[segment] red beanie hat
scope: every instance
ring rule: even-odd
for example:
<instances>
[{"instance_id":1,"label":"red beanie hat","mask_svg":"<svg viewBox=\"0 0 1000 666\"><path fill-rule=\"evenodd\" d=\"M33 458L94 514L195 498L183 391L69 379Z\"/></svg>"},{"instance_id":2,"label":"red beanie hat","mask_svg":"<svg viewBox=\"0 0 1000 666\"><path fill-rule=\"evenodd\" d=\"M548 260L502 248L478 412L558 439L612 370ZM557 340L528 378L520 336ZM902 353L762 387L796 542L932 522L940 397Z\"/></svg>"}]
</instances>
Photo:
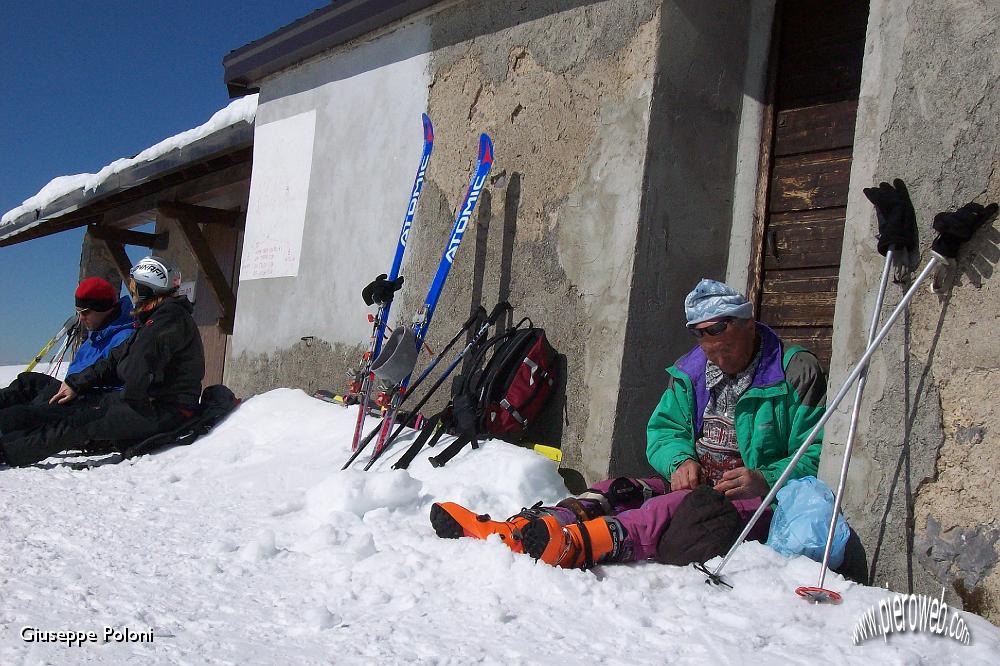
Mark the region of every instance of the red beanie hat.
<instances>
[{"instance_id":1,"label":"red beanie hat","mask_svg":"<svg viewBox=\"0 0 1000 666\"><path fill-rule=\"evenodd\" d=\"M76 307L82 309L89 309L101 312L109 311L118 301L118 295L110 283L100 277L89 277L80 282L75 294Z\"/></svg>"}]
</instances>

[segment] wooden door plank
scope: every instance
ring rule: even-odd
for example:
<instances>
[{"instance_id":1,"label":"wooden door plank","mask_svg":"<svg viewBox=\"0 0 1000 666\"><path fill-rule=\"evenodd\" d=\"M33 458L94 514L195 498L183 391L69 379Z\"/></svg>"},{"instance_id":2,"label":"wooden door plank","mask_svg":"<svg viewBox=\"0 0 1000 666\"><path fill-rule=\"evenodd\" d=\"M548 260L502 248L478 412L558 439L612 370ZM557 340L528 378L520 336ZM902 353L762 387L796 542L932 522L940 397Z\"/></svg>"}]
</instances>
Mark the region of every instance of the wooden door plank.
<instances>
[{"instance_id":1,"label":"wooden door plank","mask_svg":"<svg viewBox=\"0 0 1000 666\"><path fill-rule=\"evenodd\" d=\"M770 212L781 212L842 206L846 204L849 184L851 163L851 148L800 155L774 158L773 181L770 200Z\"/></svg>"},{"instance_id":2,"label":"wooden door plank","mask_svg":"<svg viewBox=\"0 0 1000 666\"><path fill-rule=\"evenodd\" d=\"M857 99L838 102L782 111L777 114L775 134L775 156L783 156L807 152L824 151L853 146L854 133L857 111Z\"/></svg>"},{"instance_id":3,"label":"wooden door plank","mask_svg":"<svg viewBox=\"0 0 1000 666\"><path fill-rule=\"evenodd\" d=\"M832 350L832 327L773 327L775 331L787 345L801 345L816 355L825 371L828 372Z\"/></svg>"},{"instance_id":4,"label":"wooden door plank","mask_svg":"<svg viewBox=\"0 0 1000 666\"><path fill-rule=\"evenodd\" d=\"M816 293L764 294L761 301L760 316L762 321L774 326L797 326L801 327L816 326L832 326L836 299L836 293L814 292Z\"/></svg>"},{"instance_id":5,"label":"wooden door plank","mask_svg":"<svg viewBox=\"0 0 1000 666\"><path fill-rule=\"evenodd\" d=\"M778 270L766 272L763 284L763 293L769 295L779 293L802 293L825 292L836 293L838 282L838 267L815 268L799 270Z\"/></svg>"},{"instance_id":6,"label":"wooden door plank","mask_svg":"<svg viewBox=\"0 0 1000 666\"><path fill-rule=\"evenodd\" d=\"M765 270L802 268L837 265L840 261L844 227L845 208L840 207L811 211L797 211L772 215L769 219L766 234L764 265Z\"/></svg>"}]
</instances>

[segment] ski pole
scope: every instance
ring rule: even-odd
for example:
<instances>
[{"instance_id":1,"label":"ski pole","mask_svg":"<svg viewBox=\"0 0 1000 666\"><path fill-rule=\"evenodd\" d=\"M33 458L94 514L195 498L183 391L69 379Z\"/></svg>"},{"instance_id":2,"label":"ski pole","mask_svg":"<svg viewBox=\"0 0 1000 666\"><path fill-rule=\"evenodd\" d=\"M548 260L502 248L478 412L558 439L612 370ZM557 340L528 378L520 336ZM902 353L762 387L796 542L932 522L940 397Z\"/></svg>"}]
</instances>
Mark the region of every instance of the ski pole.
<instances>
[{"instance_id":1,"label":"ski pole","mask_svg":"<svg viewBox=\"0 0 1000 666\"><path fill-rule=\"evenodd\" d=\"M409 389L401 397L398 405L402 404L406 399L426 378L434 369L445 355L472 326L475 322L487 314L484 307L479 306L458 332L433 359L417 378ZM356 459L361 452L372 440L381 427L381 421L359 444L341 470L347 469Z\"/></svg>"},{"instance_id":2,"label":"ski pole","mask_svg":"<svg viewBox=\"0 0 1000 666\"><path fill-rule=\"evenodd\" d=\"M462 349L445 369L428 391L411 411L413 413L419 412L420 408L429 400L467 354L472 349L478 345L488 331L495 323L499 316L511 308L510 304L505 301L497 304L481 326L471 341ZM396 439L411 419L407 418L398 424L396 429L385 442L379 454L374 454L363 469L367 471L373 464Z\"/></svg>"},{"instance_id":3,"label":"ski pole","mask_svg":"<svg viewBox=\"0 0 1000 666\"><path fill-rule=\"evenodd\" d=\"M822 588L825 581L825 577L829 561L834 532L843 497L848 472L860 413L860 409L867 376L867 367L859 376L851 415L851 419L844 452L844 458L837 489L819 577L817 587ZM884 267L870 325L867 343L870 347L876 334L893 260L894 250L890 249L886 252Z\"/></svg>"},{"instance_id":4,"label":"ski pole","mask_svg":"<svg viewBox=\"0 0 1000 666\"><path fill-rule=\"evenodd\" d=\"M851 386L867 366L868 362L891 328L915 295L920 285L940 263L946 263L948 259L932 250L928 263L898 304L845 381L833 401L827 406L826 411L807 436L771 489L714 572L709 575L709 581L718 584L721 580L721 573L738 548L743 542L764 511L769 507L777 493L789 477L803 455L848 392Z\"/></svg>"},{"instance_id":5,"label":"ski pole","mask_svg":"<svg viewBox=\"0 0 1000 666\"><path fill-rule=\"evenodd\" d=\"M50 363L46 373L55 378L58 375L65 356L70 346L77 329L75 324L66 334L59 349L50 360Z\"/></svg>"},{"instance_id":6,"label":"ski pole","mask_svg":"<svg viewBox=\"0 0 1000 666\"><path fill-rule=\"evenodd\" d=\"M59 330L43 347L33 359L23 372L31 372L35 367L45 356L51 349L63 336L68 334L71 328L75 328L75 324L78 320L78 314L75 313L67 319Z\"/></svg>"}]
</instances>

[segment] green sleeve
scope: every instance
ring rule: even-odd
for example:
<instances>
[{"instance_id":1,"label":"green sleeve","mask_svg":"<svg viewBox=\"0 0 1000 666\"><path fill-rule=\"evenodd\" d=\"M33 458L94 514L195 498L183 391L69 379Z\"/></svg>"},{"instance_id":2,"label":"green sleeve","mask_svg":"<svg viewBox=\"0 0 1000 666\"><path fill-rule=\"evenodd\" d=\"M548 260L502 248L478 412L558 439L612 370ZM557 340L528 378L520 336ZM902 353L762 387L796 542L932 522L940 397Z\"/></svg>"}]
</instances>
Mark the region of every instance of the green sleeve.
<instances>
[{"instance_id":1,"label":"green sleeve","mask_svg":"<svg viewBox=\"0 0 1000 666\"><path fill-rule=\"evenodd\" d=\"M826 397L826 378L818 360L812 353L803 350L793 353L786 367L786 380L790 385L788 409L790 424L787 456L759 469L769 484L773 486L809 434L825 413ZM789 478L794 479L817 474L822 445L823 432L821 428L813 443L806 449Z\"/></svg>"},{"instance_id":2,"label":"green sleeve","mask_svg":"<svg viewBox=\"0 0 1000 666\"><path fill-rule=\"evenodd\" d=\"M671 375L669 383L650 419L647 428L647 457L650 465L661 475L668 479L680 463L690 459L697 460L694 445L694 428L692 414L692 405L691 388L689 384Z\"/></svg>"}]
</instances>

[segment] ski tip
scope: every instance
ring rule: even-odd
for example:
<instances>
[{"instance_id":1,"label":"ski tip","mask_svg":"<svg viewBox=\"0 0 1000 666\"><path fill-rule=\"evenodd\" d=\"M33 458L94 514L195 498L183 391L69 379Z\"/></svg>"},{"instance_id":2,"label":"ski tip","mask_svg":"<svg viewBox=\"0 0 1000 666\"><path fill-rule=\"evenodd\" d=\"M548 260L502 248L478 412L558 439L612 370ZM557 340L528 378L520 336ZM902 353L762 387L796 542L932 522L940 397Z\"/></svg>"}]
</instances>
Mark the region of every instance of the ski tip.
<instances>
[{"instance_id":1,"label":"ski tip","mask_svg":"<svg viewBox=\"0 0 1000 666\"><path fill-rule=\"evenodd\" d=\"M424 131L425 138L425 142L433 142L433 126L429 117L426 113L422 113L422 120Z\"/></svg>"},{"instance_id":2,"label":"ski tip","mask_svg":"<svg viewBox=\"0 0 1000 666\"><path fill-rule=\"evenodd\" d=\"M492 163L493 159L493 143L489 136L485 133L482 133L480 139L480 163Z\"/></svg>"}]
</instances>

